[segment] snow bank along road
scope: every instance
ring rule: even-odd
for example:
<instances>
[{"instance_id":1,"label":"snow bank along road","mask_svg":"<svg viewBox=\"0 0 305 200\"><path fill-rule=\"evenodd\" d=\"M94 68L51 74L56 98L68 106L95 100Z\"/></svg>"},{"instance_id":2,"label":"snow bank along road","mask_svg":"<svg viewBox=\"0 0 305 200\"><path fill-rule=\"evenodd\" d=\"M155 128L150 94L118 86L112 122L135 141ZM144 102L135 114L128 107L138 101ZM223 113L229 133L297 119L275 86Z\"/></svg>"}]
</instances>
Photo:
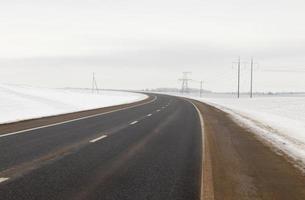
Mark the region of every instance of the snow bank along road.
<instances>
[{"instance_id":1,"label":"snow bank along road","mask_svg":"<svg viewBox=\"0 0 305 200\"><path fill-rule=\"evenodd\" d=\"M27 121L9 125L0 129L0 199L10 200L21 199L56 199L128 199L132 200L154 199L158 200L183 199L187 200L206 199L228 200L249 199L305 199L305 178L303 174L282 156L278 155L268 146L257 139L255 134L239 125L226 113L214 107L194 100L190 101L182 98L156 94L144 101L127 105L100 109L74 114ZM202 126L200 115L204 119L204 136L202 139ZM58 121L79 118L81 119L61 123ZM55 123L53 126L44 126L48 123ZM19 131L26 127L31 129L25 131ZM36 129L35 125L44 127Z\"/></svg>"},{"instance_id":2,"label":"snow bank along road","mask_svg":"<svg viewBox=\"0 0 305 200\"><path fill-rule=\"evenodd\" d=\"M14 85L0 84L0 124L32 119L49 116L53 116L66 113L78 112L79 111L124 104L139 101L148 97L142 94L137 93L105 90L95 91L94 93L89 89L60 89L40 88L28 86Z\"/></svg>"},{"instance_id":3,"label":"snow bank along road","mask_svg":"<svg viewBox=\"0 0 305 200\"><path fill-rule=\"evenodd\" d=\"M288 157L293 162L305 171L305 103L305 96L299 96L281 97L277 96L275 97L259 97L251 99L245 98L236 99L230 98L198 98L199 101L205 102L228 113L240 124L250 129L260 137L265 142L269 143L275 149Z\"/></svg>"},{"instance_id":4,"label":"snow bank along road","mask_svg":"<svg viewBox=\"0 0 305 200\"><path fill-rule=\"evenodd\" d=\"M203 116L204 126L204 144L205 151L204 158L203 194L209 199L229 200L244 199L268 199L284 200L305 199L305 178L304 174L284 157L275 153L273 149L266 144L262 143L262 140L254 133L250 129L246 129L237 122L227 113L217 108L200 102L195 102Z\"/></svg>"}]
</instances>

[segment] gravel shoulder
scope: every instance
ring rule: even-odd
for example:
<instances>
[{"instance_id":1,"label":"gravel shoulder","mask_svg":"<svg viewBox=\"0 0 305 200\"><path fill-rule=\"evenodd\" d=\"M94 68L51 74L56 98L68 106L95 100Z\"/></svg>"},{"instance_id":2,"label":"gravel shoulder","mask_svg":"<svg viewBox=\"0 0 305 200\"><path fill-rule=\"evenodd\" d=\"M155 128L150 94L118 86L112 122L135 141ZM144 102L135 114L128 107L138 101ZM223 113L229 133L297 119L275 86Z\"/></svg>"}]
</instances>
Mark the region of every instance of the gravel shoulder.
<instances>
[{"instance_id":1,"label":"gravel shoulder","mask_svg":"<svg viewBox=\"0 0 305 200\"><path fill-rule=\"evenodd\" d=\"M282 200L305 199L305 177L303 173L289 162L284 157L277 154L268 146L260 141L255 134L239 125L226 113L214 107L200 102L194 101L202 114L204 121L205 132L204 133L205 147L204 174L205 196L210 197L208 199L230 200L243 199L273 199Z\"/></svg>"}]
</instances>

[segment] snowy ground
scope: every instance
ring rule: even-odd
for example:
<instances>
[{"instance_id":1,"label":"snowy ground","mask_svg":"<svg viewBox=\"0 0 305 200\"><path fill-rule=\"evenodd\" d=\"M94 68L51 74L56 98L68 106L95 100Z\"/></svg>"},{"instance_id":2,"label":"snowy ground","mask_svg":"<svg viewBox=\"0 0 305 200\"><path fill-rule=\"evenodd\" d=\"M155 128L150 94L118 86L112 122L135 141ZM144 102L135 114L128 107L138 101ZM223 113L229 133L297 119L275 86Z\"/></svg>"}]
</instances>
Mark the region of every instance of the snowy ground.
<instances>
[{"instance_id":1,"label":"snowy ground","mask_svg":"<svg viewBox=\"0 0 305 200\"><path fill-rule=\"evenodd\" d=\"M6 123L29 119L55 115L97 108L129 103L145 99L147 96L142 94L126 92L112 91L104 91L97 93L93 93L89 90L63 89L56 89L38 88L26 86L20 86L0 84L0 123Z\"/></svg>"},{"instance_id":2,"label":"snowy ground","mask_svg":"<svg viewBox=\"0 0 305 200\"><path fill-rule=\"evenodd\" d=\"M233 118L243 125L245 127L251 129L260 136L260 138L271 144L283 153L284 153L294 160L298 166L304 168L305 164L305 97L263 97L254 99L244 98L240 99L224 98L196 98L202 101L206 102L231 114Z\"/></svg>"},{"instance_id":3,"label":"snowy ground","mask_svg":"<svg viewBox=\"0 0 305 200\"><path fill-rule=\"evenodd\" d=\"M202 98L191 96L187 96L196 99L214 106L228 113L239 123L246 128L253 130L259 137L263 141L273 146L279 153L283 153L287 155L301 168L305 169L305 97L300 96L282 97L277 96L273 97L257 97L252 99L248 98L243 98L239 99L233 98L212 98L208 97Z\"/></svg>"}]
</instances>

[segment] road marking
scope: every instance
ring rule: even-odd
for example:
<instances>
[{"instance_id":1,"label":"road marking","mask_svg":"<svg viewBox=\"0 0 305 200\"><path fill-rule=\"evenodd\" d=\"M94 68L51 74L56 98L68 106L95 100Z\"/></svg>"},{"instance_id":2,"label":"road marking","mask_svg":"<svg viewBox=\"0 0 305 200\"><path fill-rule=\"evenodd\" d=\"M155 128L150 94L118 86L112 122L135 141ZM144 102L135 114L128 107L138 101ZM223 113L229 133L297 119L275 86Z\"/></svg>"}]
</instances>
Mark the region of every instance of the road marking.
<instances>
[{"instance_id":1,"label":"road marking","mask_svg":"<svg viewBox=\"0 0 305 200\"><path fill-rule=\"evenodd\" d=\"M206 183L205 178L205 177L210 175L211 174L207 175L207 173L212 173L205 170L207 166L204 166L205 162L205 156L204 156L206 152L205 149L205 145L204 122L203 117L198 107L190 100L186 100L194 106L199 116L201 128L202 136L202 161L201 166L202 164L201 171L201 183L200 194L200 198L201 200L205 199L214 200L214 193L213 182L212 184L210 183L211 186L210 187L208 191L210 193L206 194L206 188L208 183Z\"/></svg>"},{"instance_id":2,"label":"road marking","mask_svg":"<svg viewBox=\"0 0 305 200\"><path fill-rule=\"evenodd\" d=\"M10 179L5 177L0 177L0 183L4 182Z\"/></svg>"},{"instance_id":3,"label":"road marking","mask_svg":"<svg viewBox=\"0 0 305 200\"><path fill-rule=\"evenodd\" d=\"M130 123L130 125L134 125L134 124L138 123L138 121L134 121Z\"/></svg>"},{"instance_id":4,"label":"road marking","mask_svg":"<svg viewBox=\"0 0 305 200\"><path fill-rule=\"evenodd\" d=\"M124 108L114 110L102 113L92 115L84 117L74 119L65 121L52 124L42 126L28 129L23 130L10 133L2 134L1 133L0 138L9 136L18 134L41 129L51 127L68 123L78 121L85 119L91 118L104 115L111 113L128 109L144 105L151 103L157 100L157 96L155 96L151 101L136 105ZM69 114L68 112L67 114Z\"/></svg>"},{"instance_id":5,"label":"road marking","mask_svg":"<svg viewBox=\"0 0 305 200\"><path fill-rule=\"evenodd\" d=\"M159 109L157 110L156 111L156 112L160 112L160 109Z\"/></svg>"},{"instance_id":6,"label":"road marking","mask_svg":"<svg viewBox=\"0 0 305 200\"><path fill-rule=\"evenodd\" d=\"M92 140L90 140L90 143L94 143L107 137L107 135L104 135L102 136Z\"/></svg>"},{"instance_id":7,"label":"road marking","mask_svg":"<svg viewBox=\"0 0 305 200\"><path fill-rule=\"evenodd\" d=\"M153 115L151 114L146 115L149 117Z\"/></svg>"}]
</instances>

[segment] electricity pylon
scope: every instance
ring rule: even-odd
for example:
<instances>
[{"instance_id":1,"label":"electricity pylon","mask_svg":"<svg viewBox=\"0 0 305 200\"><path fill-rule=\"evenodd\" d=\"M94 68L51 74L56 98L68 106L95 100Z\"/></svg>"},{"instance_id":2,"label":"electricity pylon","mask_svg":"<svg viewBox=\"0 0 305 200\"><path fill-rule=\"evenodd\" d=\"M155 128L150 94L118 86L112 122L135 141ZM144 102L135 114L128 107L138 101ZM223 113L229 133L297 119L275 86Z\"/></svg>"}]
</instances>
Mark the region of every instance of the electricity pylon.
<instances>
[{"instance_id":1,"label":"electricity pylon","mask_svg":"<svg viewBox=\"0 0 305 200\"><path fill-rule=\"evenodd\" d=\"M189 91L188 83L191 79L188 78L188 75L192 73L190 72L183 72L183 75L181 79L178 80L182 82L181 89L181 93L188 93Z\"/></svg>"}]
</instances>

